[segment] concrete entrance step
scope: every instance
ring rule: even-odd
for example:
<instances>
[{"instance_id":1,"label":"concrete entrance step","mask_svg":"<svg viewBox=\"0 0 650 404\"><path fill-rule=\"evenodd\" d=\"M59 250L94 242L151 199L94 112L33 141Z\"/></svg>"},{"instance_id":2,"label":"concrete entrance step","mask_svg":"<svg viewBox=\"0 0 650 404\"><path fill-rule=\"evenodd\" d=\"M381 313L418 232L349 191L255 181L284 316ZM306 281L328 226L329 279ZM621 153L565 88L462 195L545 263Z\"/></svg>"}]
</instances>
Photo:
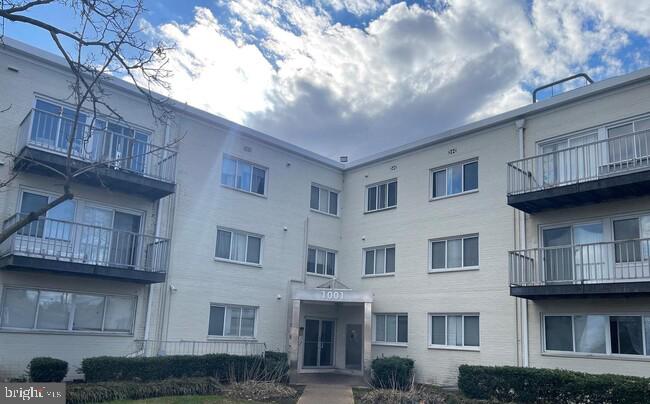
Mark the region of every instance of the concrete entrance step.
<instances>
[{"instance_id":1,"label":"concrete entrance step","mask_svg":"<svg viewBox=\"0 0 650 404\"><path fill-rule=\"evenodd\" d=\"M351 386L341 385L319 384L308 384L298 402L298 404L354 404L354 400Z\"/></svg>"},{"instance_id":2,"label":"concrete entrance step","mask_svg":"<svg viewBox=\"0 0 650 404\"><path fill-rule=\"evenodd\" d=\"M336 373L301 373L291 372L290 377L290 381L292 384L307 385L307 386L314 385L327 385L340 386L363 387L368 387L368 384L365 379L361 376Z\"/></svg>"}]
</instances>

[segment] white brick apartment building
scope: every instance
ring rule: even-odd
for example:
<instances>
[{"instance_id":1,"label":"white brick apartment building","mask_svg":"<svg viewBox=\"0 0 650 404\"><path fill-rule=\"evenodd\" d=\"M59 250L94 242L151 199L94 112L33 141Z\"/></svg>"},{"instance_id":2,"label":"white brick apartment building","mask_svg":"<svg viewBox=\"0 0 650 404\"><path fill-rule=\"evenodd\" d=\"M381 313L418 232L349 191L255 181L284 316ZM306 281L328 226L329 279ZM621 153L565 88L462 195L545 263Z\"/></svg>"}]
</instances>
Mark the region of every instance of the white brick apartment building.
<instances>
[{"instance_id":1,"label":"white brick apartment building","mask_svg":"<svg viewBox=\"0 0 650 404\"><path fill-rule=\"evenodd\" d=\"M264 349L288 352L295 371L364 373L377 355L396 355L414 358L418 381L453 386L460 364L532 366L650 376L650 70L646 69L578 89L345 165L185 105L172 103L176 118L166 126L155 125L144 102L126 83L111 82L111 103L124 115L124 123L106 119L91 148L75 154L80 165L93 161L101 150L111 153L163 145L181 136L178 145L88 176L74 186L75 198L14 235L0 248L0 378L18 376L33 356L55 356L71 362L71 379L81 359L89 356L224 352L255 353ZM49 164L61 163L61 140L66 136L68 73L57 57L8 39L0 49L0 106L11 105L0 117L0 147ZM36 165L5 158L0 166L1 178L19 174L0 194L2 220L31 211L62 191L59 183Z\"/></svg>"}]
</instances>

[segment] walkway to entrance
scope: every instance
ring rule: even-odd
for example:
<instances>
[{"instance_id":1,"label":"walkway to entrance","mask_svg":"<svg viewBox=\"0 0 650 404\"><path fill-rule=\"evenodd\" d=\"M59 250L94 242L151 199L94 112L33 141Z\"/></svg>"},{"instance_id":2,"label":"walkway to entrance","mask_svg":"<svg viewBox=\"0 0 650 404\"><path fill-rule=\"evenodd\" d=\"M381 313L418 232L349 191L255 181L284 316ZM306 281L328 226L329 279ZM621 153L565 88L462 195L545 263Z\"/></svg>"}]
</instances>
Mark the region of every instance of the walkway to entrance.
<instances>
[{"instance_id":1,"label":"walkway to entrance","mask_svg":"<svg viewBox=\"0 0 650 404\"><path fill-rule=\"evenodd\" d=\"M366 387L367 384L363 377L343 374L331 373L294 373L291 374L291 383L303 385L306 385L304 392L298 402L300 404L354 404L352 387Z\"/></svg>"}]
</instances>

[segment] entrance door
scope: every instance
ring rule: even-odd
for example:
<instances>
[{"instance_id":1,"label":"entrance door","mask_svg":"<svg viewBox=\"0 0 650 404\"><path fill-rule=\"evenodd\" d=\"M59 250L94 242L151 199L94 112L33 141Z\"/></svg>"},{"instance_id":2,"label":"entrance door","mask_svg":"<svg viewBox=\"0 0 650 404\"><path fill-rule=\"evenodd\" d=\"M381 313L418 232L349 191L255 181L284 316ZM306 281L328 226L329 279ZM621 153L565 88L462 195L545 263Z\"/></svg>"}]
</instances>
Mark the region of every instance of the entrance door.
<instances>
[{"instance_id":1,"label":"entrance door","mask_svg":"<svg viewBox=\"0 0 650 404\"><path fill-rule=\"evenodd\" d=\"M361 369L362 353L362 325L358 324L346 324L346 368L353 369Z\"/></svg>"},{"instance_id":2,"label":"entrance door","mask_svg":"<svg viewBox=\"0 0 650 404\"><path fill-rule=\"evenodd\" d=\"M138 234L140 227L140 216L117 211L114 213L113 228L113 232L111 248L111 261L116 264L131 266L135 265L138 245Z\"/></svg>"},{"instance_id":3,"label":"entrance door","mask_svg":"<svg viewBox=\"0 0 650 404\"><path fill-rule=\"evenodd\" d=\"M305 322L303 362L303 367L333 367L333 350L334 328L334 320L306 319Z\"/></svg>"}]
</instances>

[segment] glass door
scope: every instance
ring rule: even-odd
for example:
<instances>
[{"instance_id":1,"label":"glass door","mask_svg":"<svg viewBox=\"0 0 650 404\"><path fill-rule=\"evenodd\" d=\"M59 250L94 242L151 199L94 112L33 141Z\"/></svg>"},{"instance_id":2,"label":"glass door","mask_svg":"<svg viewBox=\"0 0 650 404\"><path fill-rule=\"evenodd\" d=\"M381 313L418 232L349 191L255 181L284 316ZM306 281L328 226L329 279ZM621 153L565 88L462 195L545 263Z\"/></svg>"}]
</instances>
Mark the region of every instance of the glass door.
<instances>
[{"instance_id":1,"label":"glass door","mask_svg":"<svg viewBox=\"0 0 650 404\"><path fill-rule=\"evenodd\" d=\"M543 230L543 247L544 273L546 282L568 282L573 281L573 253L571 245L572 239L571 226Z\"/></svg>"},{"instance_id":2,"label":"glass door","mask_svg":"<svg viewBox=\"0 0 650 404\"><path fill-rule=\"evenodd\" d=\"M136 265L139 239L138 241L140 226L140 216L132 214L116 211L113 220L113 230L111 248L111 263L132 267Z\"/></svg>"},{"instance_id":3,"label":"glass door","mask_svg":"<svg viewBox=\"0 0 650 404\"><path fill-rule=\"evenodd\" d=\"M109 209L97 208L99 207L86 206L83 212L82 221L86 226L81 226L80 245L80 250L84 256L86 261L95 264L104 265L108 264L111 239L111 230L113 218L113 211Z\"/></svg>"},{"instance_id":4,"label":"glass door","mask_svg":"<svg viewBox=\"0 0 650 404\"><path fill-rule=\"evenodd\" d=\"M574 254L575 266L575 280L596 281L610 278L607 262L607 249L603 241L603 223L578 224L573 227L573 242L575 246Z\"/></svg>"},{"instance_id":5,"label":"glass door","mask_svg":"<svg viewBox=\"0 0 650 404\"><path fill-rule=\"evenodd\" d=\"M303 361L303 367L333 367L333 351L334 333L335 329L333 320L306 319L305 323Z\"/></svg>"}]
</instances>

